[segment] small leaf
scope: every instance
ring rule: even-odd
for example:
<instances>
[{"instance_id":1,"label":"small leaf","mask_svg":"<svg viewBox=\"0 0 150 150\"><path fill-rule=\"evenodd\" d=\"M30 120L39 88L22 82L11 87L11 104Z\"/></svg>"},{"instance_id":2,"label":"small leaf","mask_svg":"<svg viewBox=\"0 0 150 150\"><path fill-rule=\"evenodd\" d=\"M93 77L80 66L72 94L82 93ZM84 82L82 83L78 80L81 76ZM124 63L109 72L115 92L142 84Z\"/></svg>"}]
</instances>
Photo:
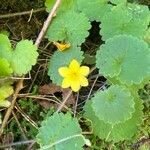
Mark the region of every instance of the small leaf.
<instances>
[{"instance_id":1,"label":"small leaf","mask_svg":"<svg viewBox=\"0 0 150 150\"><path fill-rule=\"evenodd\" d=\"M136 84L138 85L142 83L145 80L150 77L150 49L149 49L147 44L143 40L139 40L138 38L130 36L124 35L120 35L107 40L105 44L102 45L96 55L97 60L96 61L96 66L100 69L99 72L105 76L107 77L114 78L118 80L123 84L130 85Z\"/></svg>"},{"instance_id":2,"label":"small leaf","mask_svg":"<svg viewBox=\"0 0 150 150\"><path fill-rule=\"evenodd\" d=\"M81 51L80 50L78 47L72 47L67 50L62 52L58 51L56 51L50 59L48 70L48 74L53 82L54 83L61 86L61 85L63 78L59 75L58 70L59 68L64 66L68 66L73 59L76 59L79 63L80 61L80 64L83 59L83 52Z\"/></svg>"},{"instance_id":3,"label":"small leaf","mask_svg":"<svg viewBox=\"0 0 150 150\"><path fill-rule=\"evenodd\" d=\"M7 36L2 34L0 34L0 58L8 59L7 60L14 73L18 75L22 75L28 73L31 69L32 65L35 65L38 55L37 50L37 48L34 44L33 46L33 42L28 40L23 40L19 42L18 43L14 51L11 47L11 44Z\"/></svg>"},{"instance_id":4,"label":"small leaf","mask_svg":"<svg viewBox=\"0 0 150 150\"><path fill-rule=\"evenodd\" d=\"M74 150L83 150L83 147L85 143L86 145L86 140L82 134L81 132L82 132L77 119L76 118L72 118L70 114L65 114L65 115L61 113L60 114L56 113L54 115L49 117L42 123L42 127L39 130L39 132L37 136L37 141L40 145L41 149L58 150L65 150L69 148L69 149Z\"/></svg>"},{"instance_id":5,"label":"small leaf","mask_svg":"<svg viewBox=\"0 0 150 150\"><path fill-rule=\"evenodd\" d=\"M25 74L31 70L32 65L35 65L36 64L37 56L38 58L37 47L35 45L34 46L32 41L25 40L23 40L19 42L16 47L15 51L13 53L11 62L11 66L16 74L21 75Z\"/></svg>"},{"instance_id":6,"label":"small leaf","mask_svg":"<svg viewBox=\"0 0 150 150\"><path fill-rule=\"evenodd\" d=\"M96 60L95 56L92 56L88 54L84 54L84 58L85 57L83 61L86 65L87 64L91 65L95 64Z\"/></svg>"},{"instance_id":7,"label":"small leaf","mask_svg":"<svg viewBox=\"0 0 150 150\"><path fill-rule=\"evenodd\" d=\"M81 13L78 13L71 11L68 12L60 14L56 17L54 19L51 25L49 27L46 36L50 41L62 41L68 43L70 43L72 47L74 44L74 46L81 45L85 40L85 39L89 34L88 30L89 30L91 26L89 21L88 20L85 16L85 15Z\"/></svg>"},{"instance_id":8,"label":"small leaf","mask_svg":"<svg viewBox=\"0 0 150 150\"><path fill-rule=\"evenodd\" d=\"M84 116L92 121L92 126L94 135L99 137L101 139L105 139L106 141L110 141L117 142L125 140L131 140L132 136L138 132L138 127L142 122L142 118L143 114L142 111L143 107L142 102L140 99L134 99L135 105L135 111L132 115L132 117L124 122L117 124L113 126L111 124L107 123L106 123L98 118L93 110L92 105L92 101L87 101L84 107L85 112Z\"/></svg>"},{"instance_id":9,"label":"small leaf","mask_svg":"<svg viewBox=\"0 0 150 150\"><path fill-rule=\"evenodd\" d=\"M134 104L133 98L128 90L120 86L116 85L109 87L109 89L104 91L98 92L97 92L91 100L92 102L92 107L95 113L95 114L98 118L106 123L113 124L113 125L119 123L123 122L131 118L132 117L132 113L135 111L134 106L135 102Z\"/></svg>"},{"instance_id":10,"label":"small leaf","mask_svg":"<svg viewBox=\"0 0 150 150\"><path fill-rule=\"evenodd\" d=\"M108 0L87 0L89 1L85 0L79 0L77 1L78 7L78 9L82 12L86 14L86 15L90 20L91 21L97 20L95 21L101 21L102 17L108 12L111 10L112 6L113 5L108 4Z\"/></svg>"},{"instance_id":11,"label":"small leaf","mask_svg":"<svg viewBox=\"0 0 150 150\"><path fill-rule=\"evenodd\" d=\"M3 77L11 75L13 72L12 68L11 68L9 63L6 59L2 58L0 58L0 77Z\"/></svg>"},{"instance_id":12,"label":"small leaf","mask_svg":"<svg viewBox=\"0 0 150 150\"><path fill-rule=\"evenodd\" d=\"M4 59L10 60L12 56L12 51L11 44L7 36L8 35L0 34L0 58L6 58Z\"/></svg>"},{"instance_id":13,"label":"small leaf","mask_svg":"<svg viewBox=\"0 0 150 150\"><path fill-rule=\"evenodd\" d=\"M12 86L8 84L5 85L1 86L0 87L0 107L9 107L10 106L10 102L5 99L7 98L11 95L12 95L14 91L13 90Z\"/></svg>"}]
</instances>

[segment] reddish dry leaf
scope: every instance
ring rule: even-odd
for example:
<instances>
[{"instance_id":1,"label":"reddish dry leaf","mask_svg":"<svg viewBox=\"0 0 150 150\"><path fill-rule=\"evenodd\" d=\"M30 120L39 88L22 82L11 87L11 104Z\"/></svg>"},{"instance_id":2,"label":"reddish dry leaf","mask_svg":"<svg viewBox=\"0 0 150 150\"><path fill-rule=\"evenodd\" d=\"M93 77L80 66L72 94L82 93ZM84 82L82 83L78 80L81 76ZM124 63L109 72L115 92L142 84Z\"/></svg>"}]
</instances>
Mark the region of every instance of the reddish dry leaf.
<instances>
[{"instance_id":1,"label":"reddish dry leaf","mask_svg":"<svg viewBox=\"0 0 150 150\"><path fill-rule=\"evenodd\" d=\"M39 93L45 95L56 94L54 93L60 92L62 96L62 101L66 98L69 93L70 89L68 88L69 89L64 89L59 86L58 86L54 84L47 84L45 85L40 87L39 89ZM44 100L40 100L39 103L40 105L47 109L51 108L52 106L57 109L58 107L58 105L49 101ZM67 101L66 104L67 108L68 107L74 106L75 104L75 98L73 94L73 92ZM65 110L64 108L63 111Z\"/></svg>"},{"instance_id":2,"label":"reddish dry leaf","mask_svg":"<svg viewBox=\"0 0 150 150\"><path fill-rule=\"evenodd\" d=\"M42 86L40 86L39 91L39 93L44 95L53 94L57 92L61 92L62 88L61 87L51 83L52 84L46 84Z\"/></svg>"}]
</instances>

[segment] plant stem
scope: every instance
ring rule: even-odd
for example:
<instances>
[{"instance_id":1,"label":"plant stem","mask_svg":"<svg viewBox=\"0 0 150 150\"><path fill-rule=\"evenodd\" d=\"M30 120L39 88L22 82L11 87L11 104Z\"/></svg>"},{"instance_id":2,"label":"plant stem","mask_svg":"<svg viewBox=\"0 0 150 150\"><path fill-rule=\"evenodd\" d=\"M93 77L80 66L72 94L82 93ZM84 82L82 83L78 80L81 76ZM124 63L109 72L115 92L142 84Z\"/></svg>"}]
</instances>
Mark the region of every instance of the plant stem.
<instances>
[{"instance_id":1,"label":"plant stem","mask_svg":"<svg viewBox=\"0 0 150 150\"><path fill-rule=\"evenodd\" d=\"M25 15L28 15L29 14L30 16L31 12L34 13L40 12L45 10L45 8L40 8L35 10L31 11L33 10L21 12L13 13L8 14L0 15L0 19L13 17Z\"/></svg>"}]
</instances>

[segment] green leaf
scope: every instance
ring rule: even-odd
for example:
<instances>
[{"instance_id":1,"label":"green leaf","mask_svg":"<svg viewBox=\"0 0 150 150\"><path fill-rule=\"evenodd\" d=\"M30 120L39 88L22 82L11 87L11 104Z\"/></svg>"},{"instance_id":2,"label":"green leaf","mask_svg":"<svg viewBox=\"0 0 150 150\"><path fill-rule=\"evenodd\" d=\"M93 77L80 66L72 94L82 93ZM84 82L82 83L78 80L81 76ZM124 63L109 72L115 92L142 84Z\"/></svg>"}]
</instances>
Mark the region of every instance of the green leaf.
<instances>
[{"instance_id":1,"label":"green leaf","mask_svg":"<svg viewBox=\"0 0 150 150\"><path fill-rule=\"evenodd\" d=\"M28 73L31 69L32 66L36 64L37 58L38 57L37 48L34 44L33 46L33 42L28 40L23 40L19 42L16 47L12 55L11 66L13 69L14 73L16 73L18 75L22 75Z\"/></svg>"},{"instance_id":2,"label":"green leaf","mask_svg":"<svg viewBox=\"0 0 150 150\"><path fill-rule=\"evenodd\" d=\"M120 5L119 5L115 7L103 17L100 26L101 28L100 33L102 36L102 38L104 41L116 35L123 34L128 34L141 38L143 37L148 27L150 20L150 12L147 6L142 6L134 4L127 4L128 7Z\"/></svg>"},{"instance_id":3,"label":"green leaf","mask_svg":"<svg viewBox=\"0 0 150 150\"><path fill-rule=\"evenodd\" d=\"M89 1L85 0L79 0L77 1L78 7L78 9L84 13L86 14L86 15L90 20L91 21L97 20L95 21L101 21L101 20L105 14L111 10L112 6L113 5L108 4L108 0L87 0Z\"/></svg>"},{"instance_id":4,"label":"green leaf","mask_svg":"<svg viewBox=\"0 0 150 150\"><path fill-rule=\"evenodd\" d=\"M12 68L11 68L9 63L6 59L2 58L0 58L0 77L3 77L11 75L13 72Z\"/></svg>"},{"instance_id":5,"label":"green leaf","mask_svg":"<svg viewBox=\"0 0 150 150\"><path fill-rule=\"evenodd\" d=\"M99 72L105 76L107 77L114 78L121 82L123 84L129 85L136 84L140 84L146 79L150 77L150 49L149 49L147 44L143 40L139 40L138 38L130 36L124 35L120 35L110 39L108 39L105 44L102 45L96 55L97 60L96 61L96 66L100 69Z\"/></svg>"},{"instance_id":6,"label":"green leaf","mask_svg":"<svg viewBox=\"0 0 150 150\"><path fill-rule=\"evenodd\" d=\"M119 5L117 4L126 3L127 3L127 0L110 0L111 3Z\"/></svg>"},{"instance_id":7,"label":"green leaf","mask_svg":"<svg viewBox=\"0 0 150 150\"><path fill-rule=\"evenodd\" d=\"M0 114L0 125L2 122L2 118L1 120L2 116L1 118L1 112Z\"/></svg>"},{"instance_id":8,"label":"green leaf","mask_svg":"<svg viewBox=\"0 0 150 150\"><path fill-rule=\"evenodd\" d=\"M46 37L51 41L66 41L66 43L70 43L72 45L81 45L85 40L85 39L89 34L88 30L89 30L91 26L89 21L88 20L85 16L85 15L81 13L78 13L71 11L68 12L60 14L54 18L54 19L51 25L49 26Z\"/></svg>"},{"instance_id":9,"label":"green leaf","mask_svg":"<svg viewBox=\"0 0 150 150\"><path fill-rule=\"evenodd\" d=\"M61 13L74 8L76 3L76 0L62 0L62 1L59 8L58 9L57 13L58 15L61 11ZM47 13L48 12L50 12L56 1L54 0L46 0L45 3Z\"/></svg>"},{"instance_id":10,"label":"green leaf","mask_svg":"<svg viewBox=\"0 0 150 150\"><path fill-rule=\"evenodd\" d=\"M144 38L144 39L148 44L150 48L150 27L146 32Z\"/></svg>"},{"instance_id":11,"label":"green leaf","mask_svg":"<svg viewBox=\"0 0 150 150\"><path fill-rule=\"evenodd\" d=\"M52 56L50 59L48 70L48 74L53 82L54 83L58 85L61 85L63 78L59 75L58 70L59 68L64 66L68 66L73 59L75 59L79 62L81 63L83 59L83 52L79 50L81 49L77 47L72 47L62 52L60 51L56 51Z\"/></svg>"},{"instance_id":12,"label":"green leaf","mask_svg":"<svg viewBox=\"0 0 150 150\"><path fill-rule=\"evenodd\" d=\"M10 65L10 66L13 70L14 73L18 75L22 75L28 73L31 69L32 65L35 65L38 55L37 50L37 48L34 44L33 46L33 42L28 40L23 40L19 42L18 43L14 51L11 47L11 44L7 36L2 34L0 34L0 58L3 58L7 60Z\"/></svg>"},{"instance_id":13,"label":"green leaf","mask_svg":"<svg viewBox=\"0 0 150 150\"><path fill-rule=\"evenodd\" d=\"M85 57L83 61L86 65L87 64L91 65L95 64L96 60L95 56L93 56L89 54L84 54L84 58Z\"/></svg>"},{"instance_id":14,"label":"green leaf","mask_svg":"<svg viewBox=\"0 0 150 150\"><path fill-rule=\"evenodd\" d=\"M10 102L5 99L7 98L11 95L13 94L13 90L12 86L8 84L4 84L3 86L0 86L0 107L9 107L10 106Z\"/></svg>"},{"instance_id":15,"label":"green leaf","mask_svg":"<svg viewBox=\"0 0 150 150\"><path fill-rule=\"evenodd\" d=\"M10 60L11 59L12 51L11 44L9 40L7 35L1 34L0 35L0 58L6 58L4 59Z\"/></svg>"},{"instance_id":16,"label":"green leaf","mask_svg":"<svg viewBox=\"0 0 150 150\"><path fill-rule=\"evenodd\" d=\"M92 107L95 113L95 115L100 119L98 120L102 120L106 123L115 124L126 121L127 120L132 117L132 113L135 111L134 106L135 103L134 102L133 97L132 97L130 92L126 89L120 86L116 85L109 87L107 90L103 91L97 92L91 100L92 100Z\"/></svg>"},{"instance_id":17,"label":"green leaf","mask_svg":"<svg viewBox=\"0 0 150 150\"><path fill-rule=\"evenodd\" d=\"M85 139L83 135L77 119L76 118L72 118L70 114L65 114L65 115L61 113L55 113L54 115L49 117L42 123L42 127L39 130L39 132L37 136L37 142L40 144L41 150L46 150L44 149L51 150L65 150L69 148L69 149L74 150L83 150L82 146L83 147L85 143Z\"/></svg>"},{"instance_id":18,"label":"green leaf","mask_svg":"<svg viewBox=\"0 0 150 150\"><path fill-rule=\"evenodd\" d=\"M98 116L96 116L94 110L93 112L92 103L92 99L91 101L87 101L84 107L85 112L84 116L88 119L90 119L92 123L93 132L95 136L97 136L101 139L105 139L106 141L110 141L117 142L125 140L131 140L132 137L137 133L139 125L142 123L142 115L143 115L142 111L143 107L142 102L140 99L134 99L135 105L135 111L132 115L132 118L129 119L122 123L117 124L113 126L113 125L103 122L105 121L99 120Z\"/></svg>"}]
</instances>

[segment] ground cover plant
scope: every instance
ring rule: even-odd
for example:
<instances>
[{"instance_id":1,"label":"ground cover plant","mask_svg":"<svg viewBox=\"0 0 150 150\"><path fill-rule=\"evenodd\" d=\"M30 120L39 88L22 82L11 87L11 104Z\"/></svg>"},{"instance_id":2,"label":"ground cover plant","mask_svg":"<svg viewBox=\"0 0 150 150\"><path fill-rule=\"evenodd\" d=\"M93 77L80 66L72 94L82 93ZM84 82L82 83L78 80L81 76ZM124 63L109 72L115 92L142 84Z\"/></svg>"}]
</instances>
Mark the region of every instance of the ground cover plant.
<instances>
[{"instance_id":1,"label":"ground cover plant","mask_svg":"<svg viewBox=\"0 0 150 150\"><path fill-rule=\"evenodd\" d=\"M0 113L0 122L1 126L0 131L1 148L55 150L78 150L86 149L97 150L106 149L110 150L129 149L142 149L147 150L150 146L150 141L149 137L150 131L150 114L149 110L150 106L150 86L149 82L150 78L150 18L149 1L105 0L59 0L33 1L31 2L27 0L18 2L14 0L11 4L6 2L2 3L2 12L0 26L0 105L1 109ZM35 9L30 11L22 12L21 7L17 8L19 4L23 4L22 8ZM17 9L19 13L15 13ZM9 14L6 13L10 10Z\"/></svg>"}]
</instances>

